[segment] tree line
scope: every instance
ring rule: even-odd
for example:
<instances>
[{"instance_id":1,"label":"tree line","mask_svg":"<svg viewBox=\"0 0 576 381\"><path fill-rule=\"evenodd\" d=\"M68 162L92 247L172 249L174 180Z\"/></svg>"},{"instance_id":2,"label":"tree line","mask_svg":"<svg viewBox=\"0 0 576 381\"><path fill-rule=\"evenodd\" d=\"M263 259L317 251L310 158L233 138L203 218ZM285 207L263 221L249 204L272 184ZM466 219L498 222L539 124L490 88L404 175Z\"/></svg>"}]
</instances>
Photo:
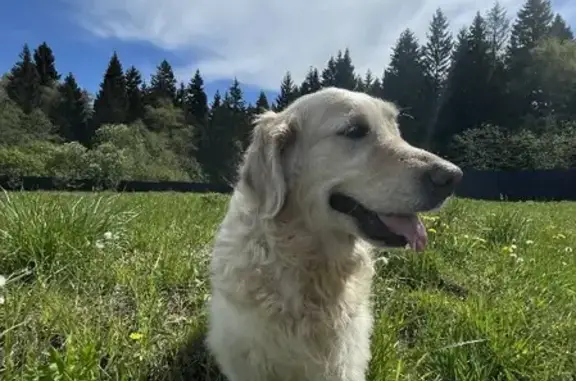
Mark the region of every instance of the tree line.
<instances>
[{"instance_id":1,"label":"tree line","mask_svg":"<svg viewBox=\"0 0 576 381\"><path fill-rule=\"evenodd\" d=\"M420 42L409 28L404 30L393 47L389 64L379 73L369 70L365 73L357 73L349 48L341 50L328 59L325 68L310 67L302 83L296 84L288 70L281 82L278 96L270 101L262 90L255 104L246 102L238 80L222 93L218 91L208 100L200 70L188 82L178 82L169 61L163 60L147 82L135 66L124 67L117 53L112 54L97 93L92 95L80 87L73 73L58 73L54 53L45 41L33 50L25 43L19 59L0 83L0 176L44 175L75 178L142 180L188 180L228 183L232 181L240 156L249 143L252 117L265 109L282 110L297 97L331 86L364 92L394 102L400 109L400 127L403 135L410 143L433 151L456 162L465 168L505 170L564 168L576 167L576 42L569 26L559 13L554 14L550 0L527 0L513 21L498 1L485 15L478 12L470 24L452 36L449 21L440 8L432 15L425 41Z\"/></svg>"}]
</instances>

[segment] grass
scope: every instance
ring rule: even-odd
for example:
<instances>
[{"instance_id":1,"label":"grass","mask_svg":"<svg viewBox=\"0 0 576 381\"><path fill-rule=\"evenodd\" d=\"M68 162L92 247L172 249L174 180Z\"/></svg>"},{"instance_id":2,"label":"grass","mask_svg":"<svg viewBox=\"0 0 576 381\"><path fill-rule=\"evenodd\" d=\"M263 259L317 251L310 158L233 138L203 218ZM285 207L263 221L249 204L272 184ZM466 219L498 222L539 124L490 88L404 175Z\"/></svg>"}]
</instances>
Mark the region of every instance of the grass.
<instances>
[{"instance_id":1,"label":"grass","mask_svg":"<svg viewBox=\"0 0 576 381\"><path fill-rule=\"evenodd\" d=\"M221 380L201 344L205 318L204 303L208 295L207 264L211 241L226 208L227 197L214 195L168 194L85 194L13 193L0 195L0 273L8 278L0 292L5 299L0 308L0 380ZM378 261L378 274L374 287L376 323L369 380L576 380L576 263L576 203L505 203L453 200L441 212L424 216L431 239L430 249L420 255L402 251L383 252L389 261Z\"/></svg>"}]
</instances>

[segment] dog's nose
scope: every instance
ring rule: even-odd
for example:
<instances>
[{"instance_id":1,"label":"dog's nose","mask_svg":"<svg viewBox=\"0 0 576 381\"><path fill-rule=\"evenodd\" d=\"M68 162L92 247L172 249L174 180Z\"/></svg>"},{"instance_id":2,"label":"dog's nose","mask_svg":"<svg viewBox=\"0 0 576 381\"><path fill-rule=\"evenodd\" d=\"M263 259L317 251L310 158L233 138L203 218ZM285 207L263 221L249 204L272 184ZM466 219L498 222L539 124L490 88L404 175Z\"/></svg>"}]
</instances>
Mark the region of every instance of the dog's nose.
<instances>
[{"instance_id":1,"label":"dog's nose","mask_svg":"<svg viewBox=\"0 0 576 381\"><path fill-rule=\"evenodd\" d=\"M443 164L437 164L432 167L428 173L431 182L436 192L442 197L447 197L454 192L455 189L463 177L463 172L458 166L451 164Z\"/></svg>"}]
</instances>

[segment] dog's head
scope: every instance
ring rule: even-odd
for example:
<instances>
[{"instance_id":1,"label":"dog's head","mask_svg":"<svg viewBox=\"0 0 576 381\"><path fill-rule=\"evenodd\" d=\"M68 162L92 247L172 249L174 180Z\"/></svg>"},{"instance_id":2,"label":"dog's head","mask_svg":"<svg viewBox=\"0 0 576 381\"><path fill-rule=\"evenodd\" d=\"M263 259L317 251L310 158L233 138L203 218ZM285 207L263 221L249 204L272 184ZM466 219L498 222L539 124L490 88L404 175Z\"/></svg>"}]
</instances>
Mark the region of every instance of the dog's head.
<instances>
[{"instance_id":1,"label":"dog's head","mask_svg":"<svg viewBox=\"0 0 576 381\"><path fill-rule=\"evenodd\" d=\"M301 97L280 113L265 112L256 119L252 142L247 151L239 179L252 195L262 218L274 218L287 209L286 213L299 213L313 229L328 229L358 236L378 246L391 247L410 245L421 250L426 243L426 232L416 213L439 208L453 192L463 172L455 165L427 151L413 147L401 138L397 122L398 111L394 105L362 93L333 88L326 89Z\"/></svg>"}]
</instances>

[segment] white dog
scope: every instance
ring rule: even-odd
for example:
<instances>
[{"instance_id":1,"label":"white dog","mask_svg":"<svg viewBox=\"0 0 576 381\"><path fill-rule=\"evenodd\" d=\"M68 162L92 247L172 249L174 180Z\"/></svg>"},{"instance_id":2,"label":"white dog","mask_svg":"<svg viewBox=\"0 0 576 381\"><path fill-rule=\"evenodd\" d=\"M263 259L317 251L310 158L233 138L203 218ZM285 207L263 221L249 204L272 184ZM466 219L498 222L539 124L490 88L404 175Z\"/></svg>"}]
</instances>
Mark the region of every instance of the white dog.
<instances>
[{"instance_id":1,"label":"white dog","mask_svg":"<svg viewBox=\"0 0 576 381\"><path fill-rule=\"evenodd\" d=\"M416 213L439 208L452 193L463 174L458 167L428 152L411 146L401 138L397 122L398 112L394 105L362 93L333 88L328 88L299 98L282 112L265 112L257 118L251 143L245 155L238 182L231 199L228 211L216 238L211 261L211 295L207 344L222 371L230 381L364 381L370 358L370 337L373 323L370 301L373 262L368 243L378 247L403 247L407 245L421 251L427 243L426 231Z\"/></svg>"}]
</instances>

